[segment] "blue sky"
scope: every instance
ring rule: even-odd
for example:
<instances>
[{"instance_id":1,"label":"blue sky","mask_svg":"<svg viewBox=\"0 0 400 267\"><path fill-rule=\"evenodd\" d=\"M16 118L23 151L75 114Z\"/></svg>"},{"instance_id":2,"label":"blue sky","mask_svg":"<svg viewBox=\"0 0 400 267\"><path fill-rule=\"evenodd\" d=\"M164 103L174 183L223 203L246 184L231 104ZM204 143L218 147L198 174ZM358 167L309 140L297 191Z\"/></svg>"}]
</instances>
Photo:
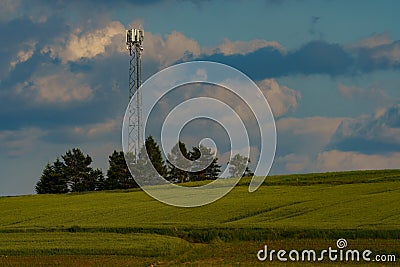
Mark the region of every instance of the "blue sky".
<instances>
[{"instance_id":1,"label":"blue sky","mask_svg":"<svg viewBox=\"0 0 400 267\"><path fill-rule=\"evenodd\" d=\"M240 1L185 1L181 0L149 1L59 1L39 0L35 1L3 0L0 4L0 121L0 195L31 194L44 166L69 149L77 146L94 158L94 166L106 171L108 157L114 149L121 150L121 123L128 100L127 77L128 58L124 43L125 28L142 25L145 30L143 61L143 74L145 78L174 63L192 60L212 60L236 67L255 81L268 99L276 120L278 140L276 156L271 173L319 172L342 170L400 168L400 54L399 1L310 1L304 0ZM187 130L187 140L199 130ZM228 160L223 149L219 153L221 160ZM212 131L211 136L225 136ZM254 160L258 149L254 146ZM209 127L209 132L219 127ZM172 102L179 99L179 93Z\"/></svg>"}]
</instances>

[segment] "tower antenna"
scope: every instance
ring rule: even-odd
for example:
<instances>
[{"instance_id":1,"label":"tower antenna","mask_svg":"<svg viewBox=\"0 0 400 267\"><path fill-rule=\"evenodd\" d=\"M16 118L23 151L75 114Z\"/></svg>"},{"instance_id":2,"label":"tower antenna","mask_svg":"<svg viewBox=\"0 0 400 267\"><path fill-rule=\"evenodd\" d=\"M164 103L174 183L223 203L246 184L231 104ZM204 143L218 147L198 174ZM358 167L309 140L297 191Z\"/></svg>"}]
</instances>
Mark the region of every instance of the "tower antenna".
<instances>
[{"instance_id":1,"label":"tower antenna","mask_svg":"<svg viewBox=\"0 0 400 267\"><path fill-rule=\"evenodd\" d=\"M135 162L137 161L144 138L142 118L142 97L141 92L139 89L142 83L141 74L141 54L143 50L143 45L144 33L143 29L130 28L126 32L126 44L130 59L129 72L129 102L133 98L131 105L129 108L128 143L128 153L132 153L135 158Z\"/></svg>"}]
</instances>

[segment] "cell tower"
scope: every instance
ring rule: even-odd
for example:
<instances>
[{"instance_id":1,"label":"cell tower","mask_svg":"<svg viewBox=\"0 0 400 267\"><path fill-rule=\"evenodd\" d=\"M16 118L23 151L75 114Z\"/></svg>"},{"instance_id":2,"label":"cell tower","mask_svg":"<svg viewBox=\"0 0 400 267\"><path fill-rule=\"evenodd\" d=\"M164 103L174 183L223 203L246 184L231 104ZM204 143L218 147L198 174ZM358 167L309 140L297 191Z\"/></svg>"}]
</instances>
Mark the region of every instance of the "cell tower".
<instances>
[{"instance_id":1,"label":"cell tower","mask_svg":"<svg viewBox=\"0 0 400 267\"><path fill-rule=\"evenodd\" d=\"M141 76L141 55L143 48L144 31L141 29L130 29L126 31L126 43L130 58L129 75L129 101L134 98L129 108L128 145L128 152L132 153L135 157L135 161L137 160L143 143L143 134L142 111L142 97L139 89L142 83Z\"/></svg>"}]
</instances>

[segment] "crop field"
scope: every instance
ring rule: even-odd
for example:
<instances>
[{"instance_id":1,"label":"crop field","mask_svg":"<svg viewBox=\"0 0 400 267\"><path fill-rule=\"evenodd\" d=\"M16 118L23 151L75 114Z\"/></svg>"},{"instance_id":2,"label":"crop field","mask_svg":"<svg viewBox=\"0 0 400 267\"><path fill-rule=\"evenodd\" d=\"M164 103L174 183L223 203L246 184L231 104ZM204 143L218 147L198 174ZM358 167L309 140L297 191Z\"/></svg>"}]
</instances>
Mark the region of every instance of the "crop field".
<instances>
[{"instance_id":1,"label":"crop field","mask_svg":"<svg viewBox=\"0 0 400 267\"><path fill-rule=\"evenodd\" d=\"M0 198L0 266L148 266L152 265L225 266L237 265L250 266L258 264L279 265L279 262L258 262L256 253L266 245L279 249L311 249L320 250L336 246L336 239L345 238L350 248L371 250L375 253L395 255L400 258L400 170L385 170L277 176L268 177L262 186L254 193L247 192L250 179L245 178L225 197L209 205L195 208L177 208L160 203L139 190L115 191L59 195L37 195ZM335 266L334 262L323 262L330 266ZM185 186L196 186L200 183L190 183ZM302 263L306 266L314 263Z\"/></svg>"}]
</instances>

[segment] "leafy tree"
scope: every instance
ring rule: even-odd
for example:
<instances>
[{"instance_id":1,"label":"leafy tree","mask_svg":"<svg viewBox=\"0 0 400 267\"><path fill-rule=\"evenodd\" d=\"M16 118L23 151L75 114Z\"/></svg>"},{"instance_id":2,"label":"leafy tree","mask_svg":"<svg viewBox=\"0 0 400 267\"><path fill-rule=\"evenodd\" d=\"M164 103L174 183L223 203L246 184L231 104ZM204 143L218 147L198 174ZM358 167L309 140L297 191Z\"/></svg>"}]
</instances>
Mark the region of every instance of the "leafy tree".
<instances>
[{"instance_id":1,"label":"leafy tree","mask_svg":"<svg viewBox=\"0 0 400 267\"><path fill-rule=\"evenodd\" d=\"M191 163L189 159L189 153L187 150L186 145L180 141L172 148L171 153L168 154L167 159L168 169L168 173L167 177L169 181L182 183L188 181L189 181L189 171L185 171L190 169Z\"/></svg>"},{"instance_id":2,"label":"leafy tree","mask_svg":"<svg viewBox=\"0 0 400 267\"><path fill-rule=\"evenodd\" d=\"M254 175L249 168L248 165L251 162L248 158L243 156L239 154L237 154L230 160L229 165L229 172L232 178L233 177L237 177L252 176Z\"/></svg>"},{"instance_id":3,"label":"leafy tree","mask_svg":"<svg viewBox=\"0 0 400 267\"><path fill-rule=\"evenodd\" d=\"M76 148L67 151L62 157L64 161L64 165L63 172L68 182L68 187L71 192L75 192L92 191L96 190L98 180L101 180L102 174L101 170L95 170L90 166L92 162L92 158L88 155L85 156L80 149Z\"/></svg>"},{"instance_id":4,"label":"leafy tree","mask_svg":"<svg viewBox=\"0 0 400 267\"><path fill-rule=\"evenodd\" d=\"M63 172L64 165L59 158L52 164L48 163L44 169L40 178L35 187L36 192L39 194L43 194L48 193L52 194L67 193L68 189L67 181Z\"/></svg>"},{"instance_id":5,"label":"leafy tree","mask_svg":"<svg viewBox=\"0 0 400 267\"><path fill-rule=\"evenodd\" d=\"M104 181L102 188L107 190L120 189L126 189L135 187L139 187L135 181L132 177L126 163L123 151L118 152L114 150L114 152L109 157L109 168L107 172L107 177Z\"/></svg>"},{"instance_id":6,"label":"leafy tree","mask_svg":"<svg viewBox=\"0 0 400 267\"><path fill-rule=\"evenodd\" d=\"M220 169L221 167L218 163L218 159L216 156L214 159L214 154L211 148L208 148L202 145L198 147L193 147L189 154L189 158L193 161L192 170L196 170L203 169L200 171L195 171L191 172L190 177L190 181L208 180L212 180L217 179L221 171Z\"/></svg>"}]
</instances>

